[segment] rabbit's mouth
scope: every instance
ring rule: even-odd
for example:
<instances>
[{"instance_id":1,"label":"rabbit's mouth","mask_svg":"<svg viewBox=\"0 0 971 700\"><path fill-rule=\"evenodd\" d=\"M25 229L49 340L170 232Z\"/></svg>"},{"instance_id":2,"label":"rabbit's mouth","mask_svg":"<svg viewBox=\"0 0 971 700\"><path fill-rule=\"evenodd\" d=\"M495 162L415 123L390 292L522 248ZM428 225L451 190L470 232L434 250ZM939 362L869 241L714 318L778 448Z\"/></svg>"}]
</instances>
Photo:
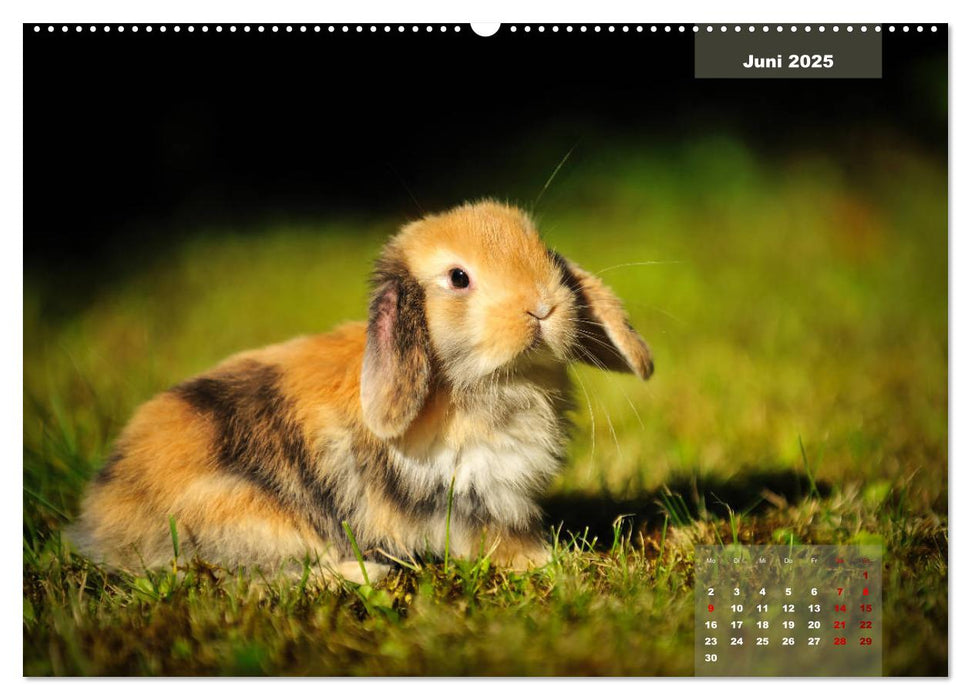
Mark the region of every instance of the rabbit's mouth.
<instances>
[{"instance_id":1,"label":"rabbit's mouth","mask_svg":"<svg viewBox=\"0 0 971 700\"><path fill-rule=\"evenodd\" d=\"M527 352L535 351L547 345L546 338L545 338L541 322L534 322L532 330L532 338L526 349Z\"/></svg>"},{"instance_id":2,"label":"rabbit's mouth","mask_svg":"<svg viewBox=\"0 0 971 700\"><path fill-rule=\"evenodd\" d=\"M533 331L532 339L513 363L520 366L533 366L538 365L549 366L568 363L566 359L558 352L553 338L541 324L537 323Z\"/></svg>"}]
</instances>

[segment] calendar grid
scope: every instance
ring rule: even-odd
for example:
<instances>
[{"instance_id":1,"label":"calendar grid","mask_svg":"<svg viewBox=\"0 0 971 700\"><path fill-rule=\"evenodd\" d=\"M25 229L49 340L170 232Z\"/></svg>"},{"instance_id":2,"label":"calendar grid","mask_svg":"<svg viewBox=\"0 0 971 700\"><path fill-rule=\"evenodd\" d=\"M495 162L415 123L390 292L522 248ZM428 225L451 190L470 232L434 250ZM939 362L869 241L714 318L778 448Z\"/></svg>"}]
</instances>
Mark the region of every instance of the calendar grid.
<instances>
[{"instance_id":1,"label":"calendar grid","mask_svg":"<svg viewBox=\"0 0 971 700\"><path fill-rule=\"evenodd\" d=\"M695 547L695 674L703 676L878 676L882 674L882 623L881 548L877 546L795 545L728 545Z\"/></svg>"}]
</instances>

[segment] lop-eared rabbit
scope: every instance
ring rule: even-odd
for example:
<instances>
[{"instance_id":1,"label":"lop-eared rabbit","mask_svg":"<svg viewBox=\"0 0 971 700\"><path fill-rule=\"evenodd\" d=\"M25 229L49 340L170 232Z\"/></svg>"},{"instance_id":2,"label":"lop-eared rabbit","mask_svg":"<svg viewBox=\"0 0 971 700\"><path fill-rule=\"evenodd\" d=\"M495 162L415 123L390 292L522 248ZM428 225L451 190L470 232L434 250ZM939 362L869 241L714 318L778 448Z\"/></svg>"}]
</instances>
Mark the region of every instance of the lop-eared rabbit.
<instances>
[{"instance_id":1,"label":"lop-eared rabbit","mask_svg":"<svg viewBox=\"0 0 971 700\"><path fill-rule=\"evenodd\" d=\"M167 565L173 556L169 517L174 518L185 554L227 567L276 567L310 558L326 571L358 580L361 573L343 524L347 523L374 579L394 560L445 553L447 520L452 557L487 555L497 564L519 569L545 564L549 556L536 501L560 466L567 438L566 413L571 406L567 367L574 360L647 379L654 369L649 348L630 324L619 300L598 278L546 247L529 217L517 208L483 200L408 224L386 244L374 267L368 320L232 356L209 371L185 381L142 405L119 437L106 464L88 490L71 536L84 554L111 567L136 570Z\"/></svg>"}]
</instances>

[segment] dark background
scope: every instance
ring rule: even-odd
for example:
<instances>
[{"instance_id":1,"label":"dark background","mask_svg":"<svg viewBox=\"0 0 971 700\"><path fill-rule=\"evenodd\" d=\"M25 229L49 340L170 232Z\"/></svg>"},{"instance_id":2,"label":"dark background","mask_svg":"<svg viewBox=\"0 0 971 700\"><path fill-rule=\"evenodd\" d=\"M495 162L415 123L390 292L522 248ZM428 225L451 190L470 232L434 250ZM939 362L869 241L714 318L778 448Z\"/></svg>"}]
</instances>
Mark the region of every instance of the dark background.
<instances>
[{"instance_id":1,"label":"dark background","mask_svg":"<svg viewBox=\"0 0 971 700\"><path fill-rule=\"evenodd\" d=\"M605 141L674 140L713 130L730 130L760 150L818 145L852 155L854 141L886 128L924 147L946 154L946 86L939 83L946 61L947 31L883 33L884 78L880 80L694 80L692 33L593 32L510 32L506 26L492 38L478 37L469 29L412 33L355 31L279 32L206 31L130 31L54 31L25 24L24 95L25 265L28 275L44 276L61 267L171 245L186 227L214 224L240 227L265 216L314 217L361 211L417 213L483 194L509 196L518 172L537 190L564 154L579 143L578 159Z\"/></svg>"}]
</instances>

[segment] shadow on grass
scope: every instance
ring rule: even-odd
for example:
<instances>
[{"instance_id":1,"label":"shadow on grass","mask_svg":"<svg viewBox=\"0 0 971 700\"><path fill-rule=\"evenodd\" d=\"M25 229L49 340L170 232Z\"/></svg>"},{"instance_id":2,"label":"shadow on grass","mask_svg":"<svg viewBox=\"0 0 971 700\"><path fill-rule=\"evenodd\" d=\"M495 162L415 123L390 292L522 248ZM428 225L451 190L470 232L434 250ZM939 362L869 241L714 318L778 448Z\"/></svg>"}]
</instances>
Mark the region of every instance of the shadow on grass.
<instances>
[{"instance_id":1,"label":"shadow on grass","mask_svg":"<svg viewBox=\"0 0 971 700\"><path fill-rule=\"evenodd\" d=\"M592 541L596 536L596 549L608 549L613 539L613 525L618 516L629 516L624 529L633 526L633 532L659 530L667 516L671 525L685 525L694 520L728 519L729 507L734 514L759 514L778 507L799 502L811 496L827 497L832 490L828 484L811 481L804 472L787 469L759 469L746 470L727 479L711 475L675 478L660 489L633 498L617 499L606 496L574 495L568 494L548 497L539 502L546 514L546 523L555 528L561 525L563 533L583 533L588 529L587 540Z\"/></svg>"}]
</instances>

